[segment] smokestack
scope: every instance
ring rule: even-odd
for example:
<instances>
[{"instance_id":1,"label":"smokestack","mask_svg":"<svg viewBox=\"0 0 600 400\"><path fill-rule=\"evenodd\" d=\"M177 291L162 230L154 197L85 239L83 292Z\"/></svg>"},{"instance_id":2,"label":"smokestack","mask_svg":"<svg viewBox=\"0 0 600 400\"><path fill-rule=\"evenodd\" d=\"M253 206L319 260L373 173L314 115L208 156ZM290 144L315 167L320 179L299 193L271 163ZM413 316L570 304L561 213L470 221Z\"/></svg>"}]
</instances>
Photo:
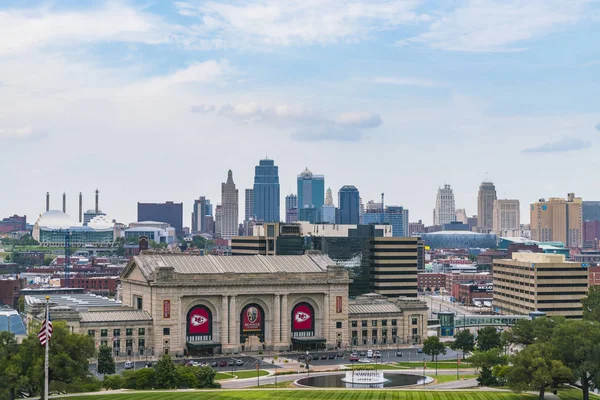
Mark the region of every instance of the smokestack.
<instances>
[{"instance_id":1,"label":"smokestack","mask_svg":"<svg viewBox=\"0 0 600 400\"><path fill-rule=\"evenodd\" d=\"M67 193L63 192L63 204L62 209L63 213L66 213L66 194Z\"/></svg>"},{"instance_id":2,"label":"smokestack","mask_svg":"<svg viewBox=\"0 0 600 400\"><path fill-rule=\"evenodd\" d=\"M82 212L83 214L82 205L82 194L80 191L79 196L79 223L82 223Z\"/></svg>"},{"instance_id":3,"label":"smokestack","mask_svg":"<svg viewBox=\"0 0 600 400\"><path fill-rule=\"evenodd\" d=\"M46 211L49 211L50 205L50 195L48 191L46 194Z\"/></svg>"},{"instance_id":4,"label":"smokestack","mask_svg":"<svg viewBox=\"0 0 600 400\"><path fill-rule=\"evenodd\" d=\"M95 194L95 214L98 215L99 211L99 193L98 189L96 189Z\"/></svg>"}]
</instances>

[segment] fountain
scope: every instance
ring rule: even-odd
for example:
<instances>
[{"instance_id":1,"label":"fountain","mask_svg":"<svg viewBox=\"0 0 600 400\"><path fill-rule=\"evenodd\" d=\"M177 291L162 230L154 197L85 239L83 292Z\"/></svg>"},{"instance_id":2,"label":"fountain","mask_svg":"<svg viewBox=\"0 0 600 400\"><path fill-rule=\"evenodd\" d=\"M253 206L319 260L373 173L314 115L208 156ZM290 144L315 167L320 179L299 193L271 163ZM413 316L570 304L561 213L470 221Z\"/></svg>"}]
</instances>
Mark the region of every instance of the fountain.
<instances>
[{"instance_id":1,"label":"fountain","mask_svg":"<svg viewBox=\"0 0 600 400\"><path fill-rule=\"evenodd\" d=\"M342 373L335 373L313 376L299 379L295 382L296 386L309 387L319 387L364 388L371 389L409 386L426 384L432 382L432 378L418 374L405 373L401 373L397 371L387 371L387 374L380 370L355 370Z\"/></svg>"},{"instance_id":2,"label":"fountain","mask_svg":"<svg viewBox=\"0 0 600 400\"><path fill-rule=\"evenodd\" d=\"M383 387L383 384L390 381L384 377L383 371L358 370L359 371L347 371L345 377L340 380L348 384L347 387L357 387L372 388Z\"/></svg>"}]
</instances>

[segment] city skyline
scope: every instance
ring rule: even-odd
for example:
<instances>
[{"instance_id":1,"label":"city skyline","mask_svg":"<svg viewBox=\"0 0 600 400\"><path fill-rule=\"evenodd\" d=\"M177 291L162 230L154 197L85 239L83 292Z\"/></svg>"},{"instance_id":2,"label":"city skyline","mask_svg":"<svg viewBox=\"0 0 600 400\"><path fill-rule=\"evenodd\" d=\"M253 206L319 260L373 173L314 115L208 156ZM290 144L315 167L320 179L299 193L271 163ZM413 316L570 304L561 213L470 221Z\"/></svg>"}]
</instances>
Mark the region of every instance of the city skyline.
<instances>
[{"instance_id":1,"label":"city skyline","mask_svg":"<svg viewBox=\"0 0 600 400\"><path fill-rule=\"evenodd\" d=\"M120 221L134 221L136 202L182 201L188 222L193 200L203 195L217 203L222 176L231 168L241 189L252 187L252 167L263 154L278 161L281 188L294 187L296 174L306 166L327 176L327 185L336 191L346 183L358 187L365 202L384 192L391 203L410 209L412 219L429 221L437 187L451 182L457 206L475 215L477 188L486 171L496 186L499 198L520 199L522 216L529 214L526 206L537 199L573 191L586 200L600 199L600 188L582 179L574 180L569 164L582 171L598 169L600 162L593 154L600 141L600 112L597 107L599 60L593 40L600 32L597 2L564 3L552 1L501 4L490 0L453 2L447 6L414 2L360 2L361 11L354 15L330 0L304 7L302 2L266 2L263 9L256 0L231 5L231 14L210 4L203 7L191 2L46 2L35 0L28 2L5 2L0 5L0 122L0 145L4 187L12 189L0 201L0 215L27 214L32 219L44 210L42 193L52 192L54 209L60 209L59 194L67 192L70 215L76 216L76 193L103 189L103 212ZM403 165L418 166L419 173L396 175L400 159ZM150 167L141 160L162 160L161 167ZM249 18L250 14L263 22L259 31ZM517 179L526 168L534 178ZM181 171L200 172L193 180ZM87 208L91 208L91 197L84 197Z\"/></svg>"}]
</instances>

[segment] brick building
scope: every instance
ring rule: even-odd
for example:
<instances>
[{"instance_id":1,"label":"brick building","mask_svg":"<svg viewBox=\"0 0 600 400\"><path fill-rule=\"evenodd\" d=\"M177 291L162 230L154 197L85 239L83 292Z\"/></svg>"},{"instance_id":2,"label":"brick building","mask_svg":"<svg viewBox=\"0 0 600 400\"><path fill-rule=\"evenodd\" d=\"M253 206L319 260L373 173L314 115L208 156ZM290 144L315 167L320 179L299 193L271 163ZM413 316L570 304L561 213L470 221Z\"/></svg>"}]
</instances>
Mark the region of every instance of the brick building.
<instances>
[{"instance_id":1,"label":"brick building","mask_svg":"<svg viewBox=\"0 0 600 400\"><path fill-rule=\"evenodd\" d=\"M434 273L424 272L417 274L418 284L418 291L438 291L442 288L446 287L446 273Z\"/></svg>"}]
</instances>

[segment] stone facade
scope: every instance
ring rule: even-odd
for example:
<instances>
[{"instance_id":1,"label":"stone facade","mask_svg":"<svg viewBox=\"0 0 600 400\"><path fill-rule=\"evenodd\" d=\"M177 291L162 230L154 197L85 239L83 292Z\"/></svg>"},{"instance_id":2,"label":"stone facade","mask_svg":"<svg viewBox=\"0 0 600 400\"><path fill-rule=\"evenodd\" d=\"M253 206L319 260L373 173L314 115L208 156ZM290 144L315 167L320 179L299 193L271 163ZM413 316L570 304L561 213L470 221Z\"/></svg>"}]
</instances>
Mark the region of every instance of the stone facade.
<instances>
[{"instance_id":1,"label":"stone facade","mask_svg":"<svg viewBox=\"0 0 600 400\"><path fill-rule=\"evenodd\" d=\"M123 304L149 312L153 322L153 346L156 353L237 353L243 351L274 350L345 346L349 343L347 326L348 310L348 272L342 267L336 266L328 257L318 256L314 259L310 256L270 256L243 256L234 257L190 256L175 254L143 255L133 258L122 274ZM304 305L308 319L315 319L311 329L295 331L292 319L299 311L295 310L296 305ZM247 305L258 313L257 331L245 332L249 323L241 313L248 311ZM191 334L195 322L210 325L202 334ZM219 273L210 270L209 259L218 264ZM249 271L240 274L235 268ZM276 271L267 272L270 267Z\"/></svg>"}]
</instances>

